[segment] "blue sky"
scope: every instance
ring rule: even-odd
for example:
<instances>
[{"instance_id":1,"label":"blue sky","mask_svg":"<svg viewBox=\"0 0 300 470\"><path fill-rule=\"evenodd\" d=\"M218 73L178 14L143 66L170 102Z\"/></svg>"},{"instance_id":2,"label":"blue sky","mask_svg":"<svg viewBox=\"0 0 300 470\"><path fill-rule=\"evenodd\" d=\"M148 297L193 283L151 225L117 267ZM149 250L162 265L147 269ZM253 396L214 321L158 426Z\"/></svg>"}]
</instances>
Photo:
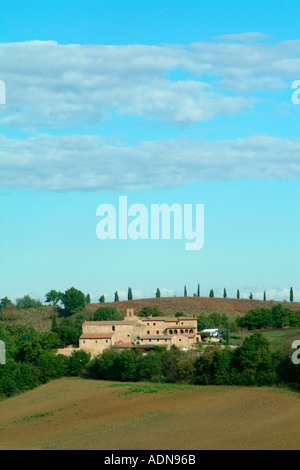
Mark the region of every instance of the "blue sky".
<instances>
[{"instance_id":1,"label":"blue sky","mask_svg":"<svg viewBox=\"0 0 300 470\"><path fill-rule=\"evenodd\" d=\"M1 77L6 85L6 104L1 105L0 296L13 298L26 294L42 299L50 289L64 290L72 286L89 293L95 302L103 293L109 301L117 289L124 300L130 285L135 297L152 297L158 286L164 295L182 295L184 284L192 296L200 282L202 295L207 295L212 287L220 297L225 286L229 296L235 297L238 287L244 297L262 298L265 289L268 298L288 299L289 288L293 285L296 300L300 301L299 248L300 222L299 213L300 191L300 107L292 103L292 83L300 78L299 1L264 1L219 1L55 1L20 1L1 2ZM96 235L96 208L107 202L118 208L119 195L126 195L130 204L199 204L205 205L205 240L203 250L185 251L184 240L99 240Z\"/></svg>"}]
</instances>

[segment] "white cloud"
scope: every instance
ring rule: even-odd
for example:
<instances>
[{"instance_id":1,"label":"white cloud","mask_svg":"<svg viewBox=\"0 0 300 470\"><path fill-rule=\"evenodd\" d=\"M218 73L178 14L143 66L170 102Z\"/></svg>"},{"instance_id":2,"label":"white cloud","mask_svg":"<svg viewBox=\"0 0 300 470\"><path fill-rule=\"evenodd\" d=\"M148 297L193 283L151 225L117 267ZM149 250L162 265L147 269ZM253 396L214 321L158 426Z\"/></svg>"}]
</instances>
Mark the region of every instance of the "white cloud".
<instances>
[{"instance_id":1,"label":"white cloud","mask_svg":"<svg viewBox=\"0 0 300 470\"><path fill-rule=\"evenodd\" d=\"M222 35L218 37L223 40L228 40L242 42L253 41L257 41L267 39L269 38L269 35L257 32L248 32L250 33L232 34Z\"/></svg>"},{"instance_id":2,"label":"white cloud","mask_svg":"<svg viewBox=\"0 0 300 470\"><path fill-rule=\"evenodd\" d=\"M162 298L163 296L170 297L174 296L175 291L171 289L165 288L160 288L160 291Z\"/></svg>"},{"instance_id":3,"label":"white cloud","mask_svg":"<svg viewBox=\"0 0 300 470\"><path fill-rule=\"evenodd\" d=\"M65 127L99 122L109 117L112 111L125 115L141 116L183 124L204 121L220 115L224 116L240 112L253 106L255 102L255 96L244 96L245 92L277 90L290 85L290 81L298 78L300 67L300 40L288 41L275 44L251 41L265 38L259 33L246 33L242 35L230 35L213 43L197 43L185 46L173 45L149 46L134 45L122 46L88 45L60 45L53 41L35 41L20 43L1 44L2 77L7 87L7 102L2 120L3 124L27 127ZM173 72L180 72L183 78L176 80L170 78Z\"/></svg>"},{"instance_id":4,"label":"white cloud","mask_svg":"<svg viewBox=\"0 0 300 470\"><path fill-rule=\"evenodd\" d=\"M134 145L114 145L97 136L90 135L54 136L44 134L22 140L0 137L2 189L21 188L25 189L62 192L77 191L125 190L179 187L184 184L205 181L248 179L287 179L300 177L300 139L295 141L266 136L249 137L218 142L177 140L142 141Z\"/></svg>"}]
</instances>

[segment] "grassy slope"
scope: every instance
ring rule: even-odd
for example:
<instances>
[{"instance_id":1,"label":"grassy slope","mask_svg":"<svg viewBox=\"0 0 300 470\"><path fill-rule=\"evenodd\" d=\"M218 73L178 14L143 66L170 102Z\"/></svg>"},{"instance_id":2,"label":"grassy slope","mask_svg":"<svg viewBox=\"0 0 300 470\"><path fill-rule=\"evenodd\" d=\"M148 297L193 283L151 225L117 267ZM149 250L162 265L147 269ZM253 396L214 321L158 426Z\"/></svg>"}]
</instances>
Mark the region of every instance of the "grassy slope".
<instances>
[{"instance_id":1,"label":"grassy slope","mask_svg":"<svg viewBox=\"0 0 300 470\"><path fill-rule=\"evenodd\" d=\"M98 303L87 305L85 311L82 312L92 317L94 311L101 306L112 306L117 308L120 312L125 314L127 308L133 308L136 314L145 306L155 306L159 308L165 316L173 316L177 312L182 312L187 316L196 316L202 313L206 315L213 313L226 314L229 318L234 319L239 315L243 315L250 309L264 306L269 308L273 305L281 302L269 301L265 302L257 300L243 299L192 297L163 297L159 298L139 299L128 301L121 301L102 304ZM44 306L36 309L21 309L11 308L4 310L0 316L0 320L15 324L21 324L34 327L39 332L50 331L52 322L51 317L53 314L57 314L57 308L50 306ZM284 302L283 304L293 310L300 310L300 303L296 303Z\"/></svg>"}]
</instances>

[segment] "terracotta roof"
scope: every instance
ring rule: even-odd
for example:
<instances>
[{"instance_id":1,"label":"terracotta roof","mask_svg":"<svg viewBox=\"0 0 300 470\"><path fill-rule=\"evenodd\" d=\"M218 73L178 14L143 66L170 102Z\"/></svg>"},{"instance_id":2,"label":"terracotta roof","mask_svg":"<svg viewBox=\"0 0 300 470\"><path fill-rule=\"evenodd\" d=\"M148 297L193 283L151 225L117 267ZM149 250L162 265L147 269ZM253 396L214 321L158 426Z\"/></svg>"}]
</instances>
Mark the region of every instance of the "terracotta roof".
<instances>
[{"instance_id":1,"label":"terracotta roof","mask_svg":"<svg viewBox=\"0 0 300 470\"><path fill-rule=\"evenodd\" d=\"M126 343L117 343L113 346L115 347L122 348L130 348L132 345L132 343L128 342Z\"/></svg>"},{"instance_id":2,"label":"terracotta roof","mask_svg":"<svg viewBox=\"0 0 300 470\"><path fill-rule=\"evenodd\" d=\"M172 336L170 335L149 335L145 336L141 336L140 338L141 340L156 339L154 340L160 339L164 339L171 340L172 338ZM177 335L180 336L182 335Z\"/></svg>"},{"instance_id":3,"label":"terracotta roof","mask_svg":"<svg viewBox=\"0 0 300 470\"><path fill-rule=\"evenodd\" d=\"M193 320L194 321L198 319L191 317L156 317L152 316L154 317L138 317L143 321L155 321L174 322L184 322Z\"/></svg>"},{"instance_id":4,"label":"terracotta roof","mask_svg":"<svg viewBox=\"0 0 300 470\"><path fill-rule=\"evenodd\" d=\"M102 334L94 333L84 333L86 334L82 334L79 339L100 339L111 338L113 335L113 333Z\"/></svg>"},{"instance_id":5,"label":"terracotta roof","mask_svg":"<svg viewBox=\"0 0 300 470\"><path fill-rule=\"evenodd\" d=\"M136 324L138 319L138 318L136 319L132 319L116 320L98 321L96 321L88 320L83 323L83 325L99 325L97 326L104 325L113 325Z\"/></svg>"}]
</instances>

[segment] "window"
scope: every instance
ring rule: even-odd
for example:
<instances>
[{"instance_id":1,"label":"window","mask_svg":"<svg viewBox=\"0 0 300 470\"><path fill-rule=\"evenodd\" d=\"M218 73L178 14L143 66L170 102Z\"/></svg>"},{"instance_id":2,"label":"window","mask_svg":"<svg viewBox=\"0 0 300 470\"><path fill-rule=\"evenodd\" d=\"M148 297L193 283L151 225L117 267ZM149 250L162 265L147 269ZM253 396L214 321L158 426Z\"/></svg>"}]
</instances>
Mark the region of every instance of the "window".
<instances>
[{"instance_id":1,"label":"window","mask_svg":"<svg viewBox=\"0 0 300 470\"><path fill-rule=\"evenodd\" d=\"M159 334L159 330L157 330L156 333Z\"/></svg>"},{"instance_id":2,"label":"window","mask_svg":"<svg viewBox=\"0 0 300 470\"><path fill-rule=\"evenodd\" d=\"M112 326L112 331L115 331L115 326Z\"/></svg>"},{"instance_id":3,"label":"window","mask_svg":"<svg viewBox=\"0 0 300 470\"><path fill-rule=\"evenodd\" d=\"M106 340L106 343L108 343L108 340Z\"/></svg>"},{"instance_id":4,"label":"window","mask_svg":"<svg viewBox=\"0 0 300 470\"><path fill-rule=\"evenodd\" d=\"M156 326L156 323L153 323L153 326Z\"/></svg>"},{"instance_id":5,"label":"window","mask_svg":"<svg viewBox=\"0 0 300 470\"><path fill-rule=\"evenodd\" d=\"M147 334L150 334L150 331L147 331Z\"/></svg>"},{"instance_id":6,"label":"window","mask_svg":"<svg viewBox=\"0 0 300 470\"><path fill-rule=\"evenodd\" d=\"M181 329L180 332L182 334L185 332Z\"/></svg>"}]
</instances>

